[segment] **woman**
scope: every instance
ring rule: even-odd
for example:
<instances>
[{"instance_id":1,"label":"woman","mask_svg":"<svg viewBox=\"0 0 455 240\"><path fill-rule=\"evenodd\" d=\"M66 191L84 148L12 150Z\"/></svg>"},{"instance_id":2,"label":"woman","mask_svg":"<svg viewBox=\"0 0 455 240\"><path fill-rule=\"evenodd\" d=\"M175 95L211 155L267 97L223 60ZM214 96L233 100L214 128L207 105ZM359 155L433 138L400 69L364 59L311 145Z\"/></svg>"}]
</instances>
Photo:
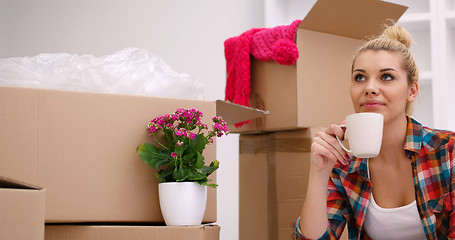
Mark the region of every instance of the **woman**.
<instances>
[{"instance_id":1,"label":"woman","mask_svg":"<svg viewBox=\"0 0 455 240\"><path fill-rule=\"evenodd\" d=\"M355 56L352 67L352 76L350 93L355 112L375 112L384 115L384 126L381 150L378 156L370 159L361 159L348 156L338 143L335 137L343 138L345 130L337 125L331 125L323 132L317 133L313 140L312 148L313 158L310 169L308 188L304 205L296 228L298 239L338 239L347 223L348 227L349 239L440 239L455 238L455 214L452 208L455 203L455 182L454 173L455 155L454 146L455 136L453 132L436 130L425 127L410 117L412 103L418 92L418 70L409 49L411 39L409 33L399 26L393 25L385 28L381 36L366 43Z\"/></svg>"}]
</instances>

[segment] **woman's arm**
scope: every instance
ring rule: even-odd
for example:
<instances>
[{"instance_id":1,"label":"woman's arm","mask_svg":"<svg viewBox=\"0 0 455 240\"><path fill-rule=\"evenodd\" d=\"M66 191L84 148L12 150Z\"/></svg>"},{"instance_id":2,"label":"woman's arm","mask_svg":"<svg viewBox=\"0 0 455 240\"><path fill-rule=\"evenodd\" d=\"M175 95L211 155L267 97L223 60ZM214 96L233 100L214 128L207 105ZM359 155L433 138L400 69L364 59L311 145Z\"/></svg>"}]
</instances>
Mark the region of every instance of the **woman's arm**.
<instances>
[{"instance_id":1,"label":"woman's arm","mask_svg":"<svg viewBox=\"0 0 455 240\"><path fill-rule=\"evenodd\" d=\"M335 137L336 135L343 139L344 131L338 125L331 125L326 131L317 133L312 144L312 157L307 190L303 207L300 216L300 231L305 237L315 239L322 237L327 230L328 226L327 205L327 193L329 178L333 167L337 163L347 164L348 158L349 158L346 153L341 147Z\"/></svg>"},{"instance_id":2,"label":"woman's arm","mask_svg":"<svg viewBox=\"0 0 455 240\"><path fill-rule=\"evenodd\" d=\"M327 208L327 196L328 178L325 173L321 173L315 170L310 170L308 186L303 207L300 216L300 229L303 235L309 238L314 239L320 238L327 230L328 225Z\"/></svg>"}]
</instances>

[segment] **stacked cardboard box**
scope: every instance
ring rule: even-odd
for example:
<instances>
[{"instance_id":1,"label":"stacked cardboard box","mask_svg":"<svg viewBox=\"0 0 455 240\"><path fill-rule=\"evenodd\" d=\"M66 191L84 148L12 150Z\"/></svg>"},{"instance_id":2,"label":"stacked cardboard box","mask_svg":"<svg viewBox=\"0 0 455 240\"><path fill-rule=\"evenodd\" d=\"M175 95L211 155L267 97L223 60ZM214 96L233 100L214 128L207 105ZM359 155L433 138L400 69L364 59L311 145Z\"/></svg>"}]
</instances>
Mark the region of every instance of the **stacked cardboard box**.
<instances>
[{"instance_id":1,"label":"stacked cardboard box","mask_svg":"<svg viewBox=\"0 0 455 240\"><path fill-rule=\"evenodd\" d=\"M296 221L301 209L306 190L306 185L311 155L311 139L317 128L303 128L305 129L273 132L261 134L241 134L239 143L240 155L239 163L240 175L240 186L239 190L240 200L240 226L239 230L241 239L290 239L295 238L294 231Z\"/></svg>"},{"instance_id":2,"label":"stacked cardboard box","mask_svg":"<svg viewBox=\"0 0 455 240\"><path fill-rule=\"evenodd\" d=\"M0 177L0 239L5 240L42 240L44 236L44 222L45 200L45 189L15 180L4 177Z\"/></svg>"},{"instance_id":3,"label":"stacked cardboard box","mask_svg":"<svg viewBox=\"0 0 455 240\"><path fill-rule=\"evenodd\" d=\"M174 112L179 107L199 108L206 116L214 116L217 106L211 101L184 100L122 95L8 87L0 87L0 164L0 175L46 187L46 223L91 222L163 222L159 206L157 190L157 180L154 175L155 171L141 160L136 153L136 148L139 144L151 141L146 131L146 124L156 116ZM216 222L216 189L208 189L207 209L203 222ZM206 159L216 159L215 144L210 144L204 152Z\"/></svg>"},{"instance_id":4,"label":"stacked cardboard box","mask_svg":"<svg viewBox=\"0 0 455 240\"><path fill-rule=\"evenodd\" d=\"M163 226L111 226L102 225L98 226L92 226L76 225L72 226L60 225L50 225L46 227L45 239L48 240L164 240L184 240L188 239L203 240L219 240L219 235L220 227L216 225L189 226L185 227Z\"/></svg>"},{"instance_id":5,"label":"stacked cardboard box","mask_svg":"<svg viewBox=\"0 0 455 240\"><path fill-rule=\"evenodd\" d=\"M231 128L232 132L240 133L240 219L239 230L240 240L256 239L277 240L286 240L295 239L295 223L300 213L306 191L308 169L311 159L310 145L315 132L333 123L340 123L345 116L353 112L349 91L351 75L350 71L354 53L366 37L380 33L386 19L398 19L407 8L403 6L380 1L341 0L343 1L319 0L302 21L297 30L296 41L300 56L295 65L285 66L272 61L265 62L251 59L251 83L250 106L269 111L271 113L239 128ZM342 238L346 238L346 230Z\"/></svg>"},{"instance_id":6,"label":"stacked cardboard box","mask_svg":"<svg viewBox=\"0 0 455 240\"><path fill-rule=\"evenodd\" d=\"M163 223L157 192L158 184L154 170L142 161L136 152L137 145L146 142L152 142L146 130L146 124L155 117L173 112L178 108L196 108L202 111L204 115L203 121L208 124L217 111L217 105L215 101L177 99L55 90L12 87L0 87L0 175L46 188L45 223L74 223L89 222L94 224L101 223ZM216 204L216 189L208 188L207 208L202 223L212 223L217 221ZM209 144L204 152L205 159L212 161L216 159L216 144ZM235 115L235 105L222 103L220 108L227 106L231 115ZM66 228L72 234L89 228ZM158 235L168 230L150 229L145 231L156 231ZM211 179L216 183L216 174L212 174ZM121 231L130 231L129 228L119 227ZM239 107L241 112L245 111L244 107ZM197 239L218 239L206 237Z\"/></svg>"}]
</instances>

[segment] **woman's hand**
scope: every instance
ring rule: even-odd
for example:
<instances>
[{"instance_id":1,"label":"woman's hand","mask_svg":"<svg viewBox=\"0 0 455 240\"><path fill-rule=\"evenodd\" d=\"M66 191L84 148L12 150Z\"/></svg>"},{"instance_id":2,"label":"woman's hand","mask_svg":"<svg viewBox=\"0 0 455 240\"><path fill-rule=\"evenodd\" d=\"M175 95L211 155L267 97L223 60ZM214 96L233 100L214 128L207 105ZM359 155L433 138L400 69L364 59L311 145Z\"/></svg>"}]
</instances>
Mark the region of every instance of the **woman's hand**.
<instances>
[{"instance_id":1,"label":"woman's hand","mask_svg":"<svg viewBox=\"0 0 455 240\"><path fill-rule=\"evenodd\" d=\"M338 136L338 138L343 139L344 137L344 131L339 125L332 124L323 132L318 132L313 139L313 142L311 148L313 156L312 162L312 166L315 170L324 172L329 174L336 163L340 163L347 166L349 159L349 155L342 148L337 140L335 136Z\"/></svg>"}]
</instances>

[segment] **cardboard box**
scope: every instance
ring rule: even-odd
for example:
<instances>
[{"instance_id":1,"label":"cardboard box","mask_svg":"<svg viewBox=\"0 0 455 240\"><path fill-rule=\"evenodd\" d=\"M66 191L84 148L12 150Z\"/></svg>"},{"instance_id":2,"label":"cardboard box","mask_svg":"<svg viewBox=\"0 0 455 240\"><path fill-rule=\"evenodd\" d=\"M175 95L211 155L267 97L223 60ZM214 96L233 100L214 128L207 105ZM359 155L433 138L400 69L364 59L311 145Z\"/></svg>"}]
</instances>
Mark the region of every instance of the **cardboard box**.
<instances>
[{"instance_id":1,"label":"cardboard box","mask_svg":"<svg viewBox=\"0 0 455 240\"><path fill-rule=\"evenodd\" d=\"M93 226L51 225L47 225L45 229L45 240L188 240L219 240L220 227L216 225L184 226L186 227L162 226Z\"/></svg>"},{"instance_id":2,"label":"cardboard box","mask_svg":"<svg viewBox=\"0 0 455 240\"><path fill-rule=\"evenodd\" d=\"M202 111L204 115L203 121L209 124L216 111L215 101L172 99L124 95L10 87L0 87L0 175L45 187L47 191L46 222L163 222L158 200L156 171L141 160L136 151L138 145L145 142L153 142L146 131L146 124L157 116L173 112L180 107L196 108ZM216 189L208 188L207 207L203 222L216 222ZM216 143L208 145L204 152L206 163L216 159ZM210 176L216 183L216 173ZM235 106L230 106L233 115Z\"/></svg>"},{"instance_id":3,"label":"cardboard box","mask_svg":"<svg viewBox=\"0 0 455 240\"><path fill-rule=\"evenodd\" d=\"M42 240L44 237L44 226L45 204L45 189L3 177L0 177L0 239L5 240Z\"/></svg>"},{"instance_id":4,"label":"cardboard box","mask_svg":"<svg viewBox=\"0 0 455 240\"><path fill-rule=\"evenodd\" d=\"M259 239L270 240L295 240L295 224L302 208L307 187L310 162L312 157L311 150L311 144L314 134L323 128L307 128L301 129L260 134L242 134L239 138L239 146L240 150L239 161L239 240Z\"/></svg>"},{"instance_id":5,"label":"cardboard box","mask_svg":"<svg viewBox=\"0 0 455 240\"><path fill-rule=\"evenodd\" d=\"M379 34L386 19L398 19L408 7L402 6L387 2L375 1L342 0L338 1L328 0L319 0L302 21L297 30L296 41L300 56L295 64L290 66L281 65L273 61L259 61L252 57L251 64L251 80L250 107L270 111L269 115L251 122L239 128L233 128L231 132L263 132L321 126L327 126L332 123L341 122L345 116L353 112L349 89L351 78L351 67L354 53L363 42L362 39L373 34Z\"/></svg>"}]
</instances>

